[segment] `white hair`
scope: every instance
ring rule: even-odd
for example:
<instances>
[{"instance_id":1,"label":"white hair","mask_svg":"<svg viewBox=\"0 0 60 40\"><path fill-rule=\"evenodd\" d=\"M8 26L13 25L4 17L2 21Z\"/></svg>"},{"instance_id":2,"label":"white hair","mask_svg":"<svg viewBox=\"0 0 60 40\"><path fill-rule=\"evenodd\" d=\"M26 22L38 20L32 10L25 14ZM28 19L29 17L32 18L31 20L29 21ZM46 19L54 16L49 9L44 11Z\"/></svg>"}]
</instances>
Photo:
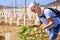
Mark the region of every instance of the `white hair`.
<instances>
[{"instance_id":1,"label":"white hair","mask_svg":"<svg viewBox=\"0 0 60 40\"><path fill-rule=\"evenodd\" d=\"M41 5L38 3L34 2L30 4L29 7L29 8L34 7L39 7Z\"/></svg>"}]
</instances>

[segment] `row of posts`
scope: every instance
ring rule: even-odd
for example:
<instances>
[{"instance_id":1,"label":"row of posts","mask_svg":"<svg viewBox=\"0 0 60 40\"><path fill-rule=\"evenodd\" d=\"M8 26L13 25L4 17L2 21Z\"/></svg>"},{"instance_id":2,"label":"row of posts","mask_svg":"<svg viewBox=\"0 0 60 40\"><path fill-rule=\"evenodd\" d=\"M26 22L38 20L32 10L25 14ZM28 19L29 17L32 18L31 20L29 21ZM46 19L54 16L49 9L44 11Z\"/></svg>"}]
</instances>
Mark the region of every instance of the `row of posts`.
<instances>
[{"instance_id":1,"label":"row of posts","mask_svg":"<svg viewBox=\"0 0 60 40\"><path fill-rule=\"evenodd\" d=\"M17 27L19 25L19 20L20 20L20 18L22 18L22 14L19 13L11 13L7 11L3 13L3 12L0 12L0 23L3 21L6 23L8 22L8 19L9 19L9 24L12 25L12 21L14 17L17 20ZM17 14L20 15L17 17ZM4 17L4 20L3 20ZM17 18L17 19L16 18Z\"/></svg>"},{"instance_id":2,"label":"row of posts","mask_svg":"<svg viewBox=\"0 0 60 40\"><path fill-rule=\"evenodd\" d=\"M12 21L14 17L14 19L18 20L16 21L16 23L18 27L20 25L20 22L19 22L24 14L23 13L12 13L12 12L5 11L4 13L3 12L0 12L0 24L1 22L4 21L5 23L8 23L8 19L9 19L9 24L12 25ZM33 15L32 14L31 12L27 13L27 16L28 16L29 20L32 20ZM25 21L25 16L24 16L24 21ZM3 18L5 19L3 20ZM17 19L16 18L17 18Z\"/></svg>"}]
</instances>

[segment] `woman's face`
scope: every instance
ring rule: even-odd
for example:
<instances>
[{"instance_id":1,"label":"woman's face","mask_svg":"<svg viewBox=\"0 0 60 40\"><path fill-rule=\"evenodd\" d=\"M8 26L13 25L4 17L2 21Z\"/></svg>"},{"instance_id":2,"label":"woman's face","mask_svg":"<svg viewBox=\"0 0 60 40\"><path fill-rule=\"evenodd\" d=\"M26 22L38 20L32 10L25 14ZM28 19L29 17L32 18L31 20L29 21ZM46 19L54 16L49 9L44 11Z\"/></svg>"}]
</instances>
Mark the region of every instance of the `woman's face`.
<instances>
[{"instance_id":1,"label":"woman's face","mask_svg":"<svg viewBox=\"0 0 60 40\"><path fill-rule=\"evenodd\" d=\"M38 14L41 13L41 8L40 7L36 8L38 7L32 7L29 9L33 12Z\"/></svg>"}]
</instances>

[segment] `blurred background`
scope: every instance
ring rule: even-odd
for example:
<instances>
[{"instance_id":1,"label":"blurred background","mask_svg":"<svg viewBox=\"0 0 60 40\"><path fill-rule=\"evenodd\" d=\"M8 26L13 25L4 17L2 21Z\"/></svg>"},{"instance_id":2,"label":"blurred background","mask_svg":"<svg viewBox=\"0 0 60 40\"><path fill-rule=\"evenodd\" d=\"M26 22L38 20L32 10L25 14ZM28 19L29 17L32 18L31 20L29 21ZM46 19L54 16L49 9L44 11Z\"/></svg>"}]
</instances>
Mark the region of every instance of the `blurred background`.
<instances>
[{"instance_id":1,"label":"blurred background","mask_svg":"<svg viewBox=\"0 0 60 40\"><path fill-rule=\"evenodd\" d=\"M35 14L28 9L29 4L33 2L37 2L41 4L40 5L42 8L43 10L43 7L48 7L55 8L59 10L60 10L60 0L0 0L0 39L3 40L18 40L18 34L17 36L18 32L17 34L18 30L18 27L23 24L26 25L24 24L29 25L31 25L35 23L35 20L37 16L37 14ZM59 40L60 40L59 38L60 38L59 36L58 39Z\"/></svg>"}]
</instances>

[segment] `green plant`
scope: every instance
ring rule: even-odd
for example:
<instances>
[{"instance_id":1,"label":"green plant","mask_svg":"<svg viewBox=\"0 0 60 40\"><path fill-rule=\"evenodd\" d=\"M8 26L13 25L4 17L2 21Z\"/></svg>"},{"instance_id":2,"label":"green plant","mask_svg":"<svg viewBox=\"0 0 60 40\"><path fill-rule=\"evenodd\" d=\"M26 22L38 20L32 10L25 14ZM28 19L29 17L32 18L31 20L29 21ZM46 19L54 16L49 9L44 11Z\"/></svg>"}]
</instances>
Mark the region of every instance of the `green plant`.
<instances>
[{"instance_id":1,"label":"green plant","mask_svg":"<svg viewBox=\"0 0 60 40\"><path fill-rule=\"evenodd\" d=\"M40 28L37 28L37 29L31 26L29 27L26 25L21 25L23 26L19 26L19 30L18 35L19 40L46 40L45 36L46 34L46 32L42 32L44 31ZM35 29L36 29L36 30L35 31Z\"/></svg>"}]
</instances>

